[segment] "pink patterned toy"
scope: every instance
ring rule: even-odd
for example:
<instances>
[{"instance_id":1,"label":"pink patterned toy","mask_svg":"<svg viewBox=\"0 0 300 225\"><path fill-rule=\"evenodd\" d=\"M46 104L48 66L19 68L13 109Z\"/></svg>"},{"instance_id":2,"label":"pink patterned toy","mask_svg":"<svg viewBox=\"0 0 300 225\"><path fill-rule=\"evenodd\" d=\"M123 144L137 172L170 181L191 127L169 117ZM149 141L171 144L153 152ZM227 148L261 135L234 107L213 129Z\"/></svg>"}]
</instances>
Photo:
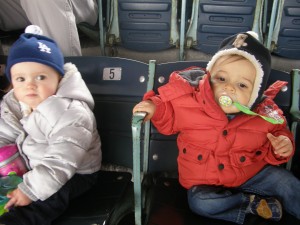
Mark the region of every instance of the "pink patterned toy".
<instances>
[{"instance_id":1,"label":"pink patterned toy","mask_svg":"<svg viewBox=\"0 0 300 225\"><path fill-rule=\"evenodd\" d=\"M27 169L24 162L20 155L17 147L15 144L11 144L3 147L0 147L0 176L7 176L9 173L14 172L19 176L21 177L23 174L27 172Z\"/></svg>"}]
</instances>

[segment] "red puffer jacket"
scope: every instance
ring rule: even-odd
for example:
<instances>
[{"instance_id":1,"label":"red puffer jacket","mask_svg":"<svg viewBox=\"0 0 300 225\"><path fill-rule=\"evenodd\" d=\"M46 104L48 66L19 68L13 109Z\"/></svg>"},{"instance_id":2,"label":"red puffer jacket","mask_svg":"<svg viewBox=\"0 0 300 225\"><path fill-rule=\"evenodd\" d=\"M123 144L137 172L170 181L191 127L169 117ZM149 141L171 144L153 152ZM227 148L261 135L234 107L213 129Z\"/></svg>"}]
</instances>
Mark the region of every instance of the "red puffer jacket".
<instances>
[{"instance_id":1,"label":"red puffer jacket","mask_svg":"<svg viewBox=\"0 0 300 225\"><path fill-rule=\"evenodd\" d=\"M272 147L267 138L267 133L271 133L276 136L284 135L291 139L294 144L293 137L291 133L287 128L286 120L283 124L275 125L270 123L257 116L250 116L242 113L238 114L230 121L214 100L212 89L209 82L210 75L206 75L200 82L198 88L192 87L188 81L180 76L177 71L172 73L168 83L158 89L159 95L157 95L152 91L145 94L144 100L151 99L156 105L156 111L151 120L154 125L162 134L169 135L179 133L177 141L179 151L178 160L179 178L181 185L188 189L195 185L207 184L208 185L221 185L229 187L235 187L242 184L261 170L267 164L277 165L288 161L289 158L277 158L273 152ZM281 88L286 82L279 81L275 83L264 93L267 97L255 108L255 112L265 116L276 115L284 118L282 112L274 102L273 99Z\"/></svg>"}]
</instances>

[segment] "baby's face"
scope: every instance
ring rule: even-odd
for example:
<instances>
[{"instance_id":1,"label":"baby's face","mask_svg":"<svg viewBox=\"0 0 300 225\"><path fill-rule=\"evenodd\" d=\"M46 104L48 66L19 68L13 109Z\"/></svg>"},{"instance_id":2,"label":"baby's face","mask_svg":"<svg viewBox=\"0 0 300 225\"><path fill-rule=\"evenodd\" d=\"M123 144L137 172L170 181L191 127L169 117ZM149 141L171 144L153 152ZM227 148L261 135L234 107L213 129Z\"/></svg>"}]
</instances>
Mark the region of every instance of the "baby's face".
<instances>
[{"instance_id":1,"label":"baby's face","mask_svg":"<svg viewBox=\"0 0 300 225\"><path fill-rule=\"evenodd\" d=\"M225 106L219 103L219 98L222 96L227 96L231 98L233 102L237 102L243 105L247 106L249 102L253 89L256 73L255 68L251 62L243 58L234 59L234 57L231 59L222 60L219 62L217 61L214 65L211 70L211 79L212 87L216 101L220 106L225 113L235 113L240 111L233 105Z\"/></svg>"},{"instance_id":2,"label":"baby's face","mask_svg":"<svg viewBox=\"0 0 300 225\"><path fill-rule=\"evenodd\" d=\"M32 62L23 62L15 64L11 68L11 79L14 90L14 94L17 99L22 102L34 109L43 101L56 93L60 79L59 73L51 67L45 65L40 63Z\"/></svg>"}]
</instances>

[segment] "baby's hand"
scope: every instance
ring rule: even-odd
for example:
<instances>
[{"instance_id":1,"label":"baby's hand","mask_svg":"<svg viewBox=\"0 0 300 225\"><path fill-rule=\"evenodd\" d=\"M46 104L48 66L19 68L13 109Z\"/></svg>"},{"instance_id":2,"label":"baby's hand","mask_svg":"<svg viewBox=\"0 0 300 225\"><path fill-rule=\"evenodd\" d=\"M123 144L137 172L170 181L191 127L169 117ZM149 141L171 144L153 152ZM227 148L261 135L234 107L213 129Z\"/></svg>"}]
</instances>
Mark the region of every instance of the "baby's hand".
<instances>
[{"instance_id":1,"label":"baby's hand","mask_svg":"<svg viewBox=\"0 0 300 225\"><path fill-rule=\"evenodd\" d=\"M268 132L267 137L271 143L274 149L274 153L279 156L283 157L287 157L291 155L293 151L293 146L291 141L288 137L281 135L277 137L276 137L270 133L269 134Z\"/></svg>"},{"instance_id":2,"label":"baby's hand","mask_svg":"<svg viewBox=\"0 0 300 225\"><path fill-rule=\"evenodd\" d=\"M146 100L147 101L143 101L137 104L133 109L133 113L138 112L146 112L147 114L147 116L146 116L144 121L150 120L153 116L156 109L156 107L154 103L152 101Z\"/></svg>"},{"instance_id":3,"label":"baby's hand","mask_svg":"<svg viewBox=\"0 0 300 225\"><path fill-rule=\"evenodd\" d=\"M31 199L26 196L22 191L17 188L18 189L16 189L8 194L7 195L8 198L10 199L6 204L4 208L7 209L11 208L13 206L24 206L29 205L32 201Z\"/></svg>"}]
</instances>

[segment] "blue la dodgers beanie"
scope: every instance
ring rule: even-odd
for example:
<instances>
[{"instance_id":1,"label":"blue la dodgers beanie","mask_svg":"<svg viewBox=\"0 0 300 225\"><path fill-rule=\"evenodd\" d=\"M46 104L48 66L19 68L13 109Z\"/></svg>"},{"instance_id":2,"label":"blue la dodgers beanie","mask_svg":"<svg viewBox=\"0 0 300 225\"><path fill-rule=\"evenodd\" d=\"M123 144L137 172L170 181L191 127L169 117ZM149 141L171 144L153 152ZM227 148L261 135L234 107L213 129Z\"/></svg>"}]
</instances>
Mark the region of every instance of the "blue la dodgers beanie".
<instances>
[{"instance_id":1,"label":"blue la dodgers beanie","mask_svg":"<svg viewBox=\"0 0 300 225\"><path fill-rule=\"evenodd\" d=\"M10 71L12 66L17 63L24 62L35 62L39 63L44 64L53 68L62 76L64 75L64 71L63 67L64 63L64 58L62 53L55 41L45 36L39 34L29 33L25 33L20 35L19 39L14 43L10 49L7 60L6 71L6 75L9 81L11 81L11 75Z\"/></svg>"}]
</instances>

